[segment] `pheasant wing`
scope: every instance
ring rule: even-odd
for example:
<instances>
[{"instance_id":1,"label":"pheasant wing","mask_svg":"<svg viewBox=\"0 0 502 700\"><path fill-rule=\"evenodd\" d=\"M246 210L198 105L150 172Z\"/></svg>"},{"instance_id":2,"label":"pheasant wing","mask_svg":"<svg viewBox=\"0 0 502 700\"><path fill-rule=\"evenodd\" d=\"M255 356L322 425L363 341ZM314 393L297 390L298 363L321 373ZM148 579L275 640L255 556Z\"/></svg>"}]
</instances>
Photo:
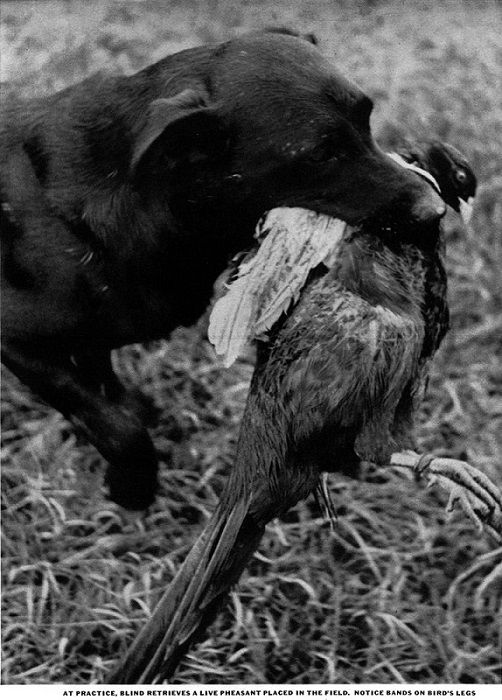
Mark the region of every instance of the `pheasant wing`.
<instances>
[{"instance_id":1,"label":"pheasant wing","mask_svg":"<svg viewBox=\"0 0 502 700\"><path fill-rule=\"evenodd\" d=\"M292 303L296 301L307 279L309 272L323 262L329 266L334 260L346 226L343 221L300 208L277 208L270 211L256 231L256 238L263 239L256 253L251 259L247 258L239 267L237 275L225 295L216 302L211 315L208 335L218 354L223 356L225 366L229 367L236 359L245 344L251 340L267 332Z\"/></svg>"}]
</instances>

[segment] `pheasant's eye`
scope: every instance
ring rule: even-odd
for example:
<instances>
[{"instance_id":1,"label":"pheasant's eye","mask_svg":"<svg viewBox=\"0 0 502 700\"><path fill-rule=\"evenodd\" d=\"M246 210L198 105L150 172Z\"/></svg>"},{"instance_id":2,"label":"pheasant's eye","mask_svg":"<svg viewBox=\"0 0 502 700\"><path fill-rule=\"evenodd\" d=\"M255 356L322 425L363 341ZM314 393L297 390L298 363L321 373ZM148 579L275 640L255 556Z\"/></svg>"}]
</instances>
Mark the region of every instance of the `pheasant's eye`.
<instances>
[{"instance_id":1,"label":"pheasant's eye","mask_svg":"<svg viewBox=\"0 0 502 700\"><path fill-rule=\"evenodd\" d=\"M460 184L464 184L467 180L467 173L464 169L460 168L455 171L455 177L456 181Z\"/></svg>"}]
</instances>

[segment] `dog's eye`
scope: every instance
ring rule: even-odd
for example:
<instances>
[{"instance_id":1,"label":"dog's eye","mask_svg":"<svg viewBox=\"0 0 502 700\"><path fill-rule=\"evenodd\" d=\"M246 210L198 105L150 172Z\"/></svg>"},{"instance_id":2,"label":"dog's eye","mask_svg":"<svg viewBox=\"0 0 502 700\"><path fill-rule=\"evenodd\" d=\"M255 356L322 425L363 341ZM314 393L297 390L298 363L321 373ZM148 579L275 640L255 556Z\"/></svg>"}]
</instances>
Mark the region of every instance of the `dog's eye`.
<instances>
[{"instance_id":1,"label":"dog's eye","mask_svg":"<svg viewBox=\"0 0 502 700\"><path fill-rule=\"evenodd\" d=\"M456 181L460 184L465 184L467 180L467 173L464 169L460 168L458 168L455 172L455 177Z\"/></svg>"},{"instance_id":2,"label":"dog's eye","mask_svg":"<svg viewBox=\"0 0 502 700\"><path fill-rule=\"evenodd\" d=\"M308 160L314 163L321 163L333 160L339 156L339 148L330 138L325 138L313 149L312 149L308 155Z\"/></svg>"}]
</instances>

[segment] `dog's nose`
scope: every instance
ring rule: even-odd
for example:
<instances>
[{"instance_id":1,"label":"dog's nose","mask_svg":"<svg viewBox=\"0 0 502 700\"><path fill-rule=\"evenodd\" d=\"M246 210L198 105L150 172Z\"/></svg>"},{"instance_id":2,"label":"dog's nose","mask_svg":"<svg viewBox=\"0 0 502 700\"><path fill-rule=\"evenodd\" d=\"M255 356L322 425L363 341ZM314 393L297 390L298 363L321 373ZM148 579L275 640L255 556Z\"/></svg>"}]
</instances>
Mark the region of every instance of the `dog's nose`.
<instances>
[{"instance_id":1,"label":"dog's nose","mask_svg":"<svg viewBox=\"0 0 502 700\"><path fill-rule=\"evenodd\" d=\"M446 211L446 205L438 193L431 187L427 187L427 189L420 198L416 201L412 207L411 212L412 219L417 223L424 224L429 224L433 223L445 215Z\"/></svg>"}]
</instances>

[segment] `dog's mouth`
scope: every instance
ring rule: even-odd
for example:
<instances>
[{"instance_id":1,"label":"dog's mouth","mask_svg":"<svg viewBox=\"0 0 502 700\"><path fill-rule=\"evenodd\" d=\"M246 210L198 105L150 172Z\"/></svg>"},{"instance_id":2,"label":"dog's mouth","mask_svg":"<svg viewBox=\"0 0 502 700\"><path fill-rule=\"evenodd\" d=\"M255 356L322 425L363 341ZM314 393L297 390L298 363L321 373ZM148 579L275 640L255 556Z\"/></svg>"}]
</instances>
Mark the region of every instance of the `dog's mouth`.
<instances>
[{"instance_id":1,"label":"dog's mouth","mask_svg":"<svg viewBox=\"0 0 502 700\"><path fill-rule=\"evenodd\" d=\"M403 229L414 229L412 233L438 222L445 213L446 207L439 183L429 172L414 164L410 164L399 155L394 153L390 153L385 157L396 164L398 172L410 171L422 181L422 186L408 182L409 177L398 187L399 178L396 179L395 166L391 166L388 175L390 179L386 189L379 178L367 173L359 179L350 177L334 187L325 183L319 188L304 192L299 188L293 193L289 193L274 203L274 207L299 207L341 220L351 226L365 225L369 222L381 223L384 228L392 228L396 225Z\"/></svg>"},{"instance_id":2,"label":"dog's mouth","mask_svg":"<svg viewBox=\"0 0 502 700\"><path fill-rule=\"evenodd\" d=\"M354 207L346 205L342 206L331 200L328 193L321 193L313 196L303 195L285 197L279 201L276 205L267 210L284 208L293 209L297 208L308 210L320 216L325 216L332 219L340 220L351 226L361 226L368 218L372 218L366 213L362 213ZM265 212L261 218L265 218L268 212Z\"/></svg>"},{"instance_id":3,"label":"dog's mouth","mask_svg":"<svg viewBox=\"0 0 502 700\"><path fill-rule=\"evenodd\" d=\"M381 237L387 241L398 240L405 242L423 243L428 245L435 240L440 231L441 212L436 218L422 220L414 216L412 212L406 207L393 206L382 209L376 208L369 212L353 212L330 201L326 198L320 197L316 199L304 198L285 199L275 208L300 209L308 210L321 217L340 221L355 229L363 228ZM267 217L267 211L260 217L260 221ZM465 208L466 213L470 208L467 204Z\"/></svg>"}]
</instances>

